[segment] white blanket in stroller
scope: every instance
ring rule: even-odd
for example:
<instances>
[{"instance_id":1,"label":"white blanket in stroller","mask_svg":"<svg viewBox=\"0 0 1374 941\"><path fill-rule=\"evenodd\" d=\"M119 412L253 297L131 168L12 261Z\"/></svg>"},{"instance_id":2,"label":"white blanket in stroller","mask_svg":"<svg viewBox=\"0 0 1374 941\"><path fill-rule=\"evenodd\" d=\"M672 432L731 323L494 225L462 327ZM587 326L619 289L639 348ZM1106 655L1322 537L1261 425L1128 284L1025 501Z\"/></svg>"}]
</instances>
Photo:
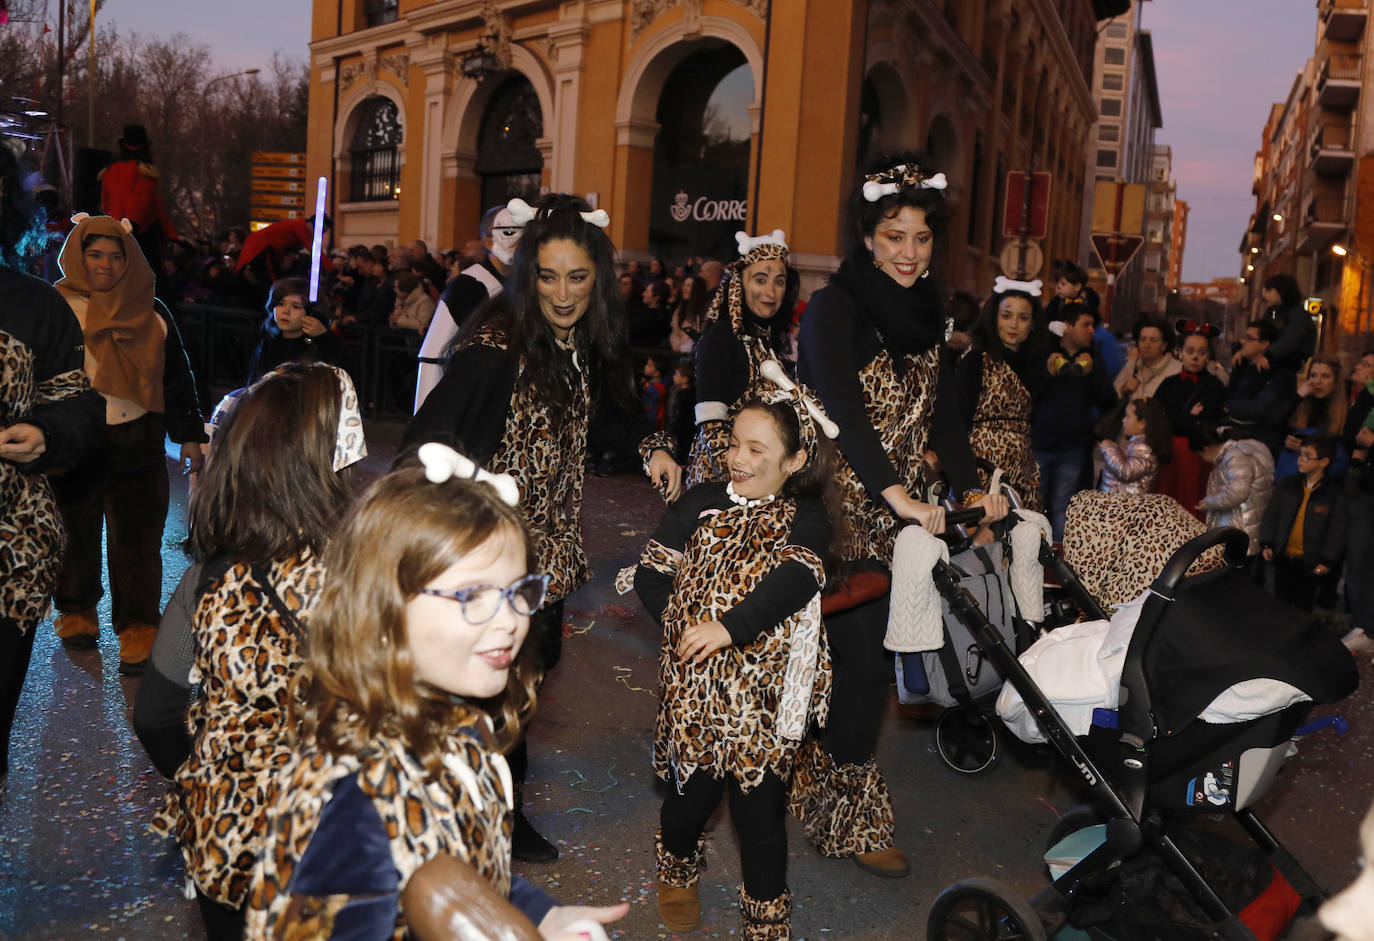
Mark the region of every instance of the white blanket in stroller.
<instances>
[{"instance_id":1,"label":"white blanket in stroller","mask_svg":"<svg viewBox=\"0 0 1374 941\"><path fill-rule=\"evenodd\" d=\"M1065 626L1045 634L1020 656L1020 662L1075 735L1087 735L1095 708L1117 709L1121 676L1127 650L1148 591L1116 609L1109 621L1090 621ZM1258 677L1237 683L1220 694L1199 716L1203 721L1216 724L1244 722L1311 698L1289 683ZM1016 736L1027 743L1045 741L1020 694L1007 681L996 702L997 713Z\"/></svg>"}]
</instances>

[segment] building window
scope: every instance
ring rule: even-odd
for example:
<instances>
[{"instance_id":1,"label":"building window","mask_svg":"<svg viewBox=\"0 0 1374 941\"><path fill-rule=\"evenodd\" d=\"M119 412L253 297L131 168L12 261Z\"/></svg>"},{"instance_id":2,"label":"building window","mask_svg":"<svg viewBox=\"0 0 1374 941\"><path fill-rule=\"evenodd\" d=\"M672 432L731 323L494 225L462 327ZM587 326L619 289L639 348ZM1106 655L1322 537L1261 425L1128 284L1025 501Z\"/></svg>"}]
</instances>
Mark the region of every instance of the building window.
<instances>
[{"instance_id":1,"label":"building window","mask_svg":"<svg viewBox=\"0 0 1374 941\"><path fill-rule=\"evenodd\" d=\"M1158 285L1152 281L1142 283L1142 301L1147 304L1154 304L1157 300Z\"/></svg>"},{"instance_id":2,"label":"building window","mask_svg":"<svg viewBox=\"0 0 1374 941\"><path fill-rule=\"evenodd\" d=\"M1125 48L1120 46L1107 46L1104 50L1104 64L1109 66L1125 64L1126 54Z\"/></svg>"},{"instance_id":3,"label":"building window","mask_svg":"<svg viewBox=\"0 0 1374 941\"><path fill-rule=\"evenodd\" d=\"M372 27L393 22L398 19L399 5L399 0L364 0L365 26Z\"/></svg>"},{"instance_id":4,"label":"building window","mask_svg":"<svg viewBox=\"0 0 1374 941\"><path fill-rule=\"evenodd\" d=\"M477 152L474 169L480 178L482 206L503 205L515 196L532 202L538 197L543 167L543 157L536 143L543 133L542 112L534 87L524 76L517 73L504 78L487 104L478 133Z\"/></svg>"},{"instance_id":5,"label":"building window","mask_svg":"<svg viewBox=\"0 0 1374 941\"><path fill-rule=\"evenodd\" d=\"M1100 105L1100 113L1104 116L1120 116L1122 113L1122 102L1121 98L1112 96L1103 96Z\"/></svg>"},{"instance_id":6,"label":"building window","mask_svg":"<svg viewBox=\"0 0 1374 941\"><path fill-rule=\"evenodd\" d=\"M1113 22L1108 24L1105 33L1108 39L1123 39L1127 38L1129 32L1129 28L1127 24L1123 22Z\"/></svg>"},{"instance_id":7,"label":"building window","mask_svg":"<svg viewBox=\"0 0 1374 941\"><path fill-rule=\"evenodd\" d=\"M1120 91L1124 89L1124 74L1115 72L1104 72L1102 79L1102 89L1110 91Z\"/></svg>"},{"instance_id":8,"label":"building window","mask_svg":"<svg viewBox=\"0 0 1374 941\"><path fill-rule=\"evenodd\" d=\"M1154 251L1145 253L1144 262L1144 267L1147 272L1158 272L1160 269L1161 253L1157 251Z\"/></svg>"},{"instance_id":9,"label":"building window","mask_svg":"<svg viewBox=\"0 0 1374 941\"><path fill-rule=\"evenodd\" d=\"M350 148L351 166L350 199L355 202L398 199L400 174L399 151L402 135L398 107L389 98L379 96L365 100L359 107L359 116Z\"/></svg>"},{"instance_id":10,"label":"building window","mask_svg":"<svg viewBox=\"0 0 1374 941\"><path fill-rule=\"evenodd\" d=\"M1117 151L1106 149L1097 150L1096 165L1100 168L1115 168L1117 165Z\"/></svg>"},{"instance_id":11,"label":"building window","mask_svg":"<svg viewBox=\"0 0 1374 941\"><path fill-rule=\"evenodd\" d=\"M1120 125L1103 123L1099 125L1098 132L1098 137L1099 141L1108 142L1116 142L1120 140Z\"/></svg>"}]
</instances>

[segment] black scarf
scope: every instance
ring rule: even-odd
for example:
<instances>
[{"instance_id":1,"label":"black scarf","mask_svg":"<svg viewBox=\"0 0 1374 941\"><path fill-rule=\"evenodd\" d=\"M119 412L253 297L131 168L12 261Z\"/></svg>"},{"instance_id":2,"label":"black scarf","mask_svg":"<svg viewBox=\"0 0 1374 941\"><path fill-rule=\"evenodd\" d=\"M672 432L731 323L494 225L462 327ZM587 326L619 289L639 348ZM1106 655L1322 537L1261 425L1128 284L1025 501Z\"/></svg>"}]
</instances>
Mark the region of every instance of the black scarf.
<instances>
[{"instance_id":1,"label":"black scarf","mask_svg":"<svg viewBox=\"0 0 1374 941\"><path fill-rule=\"evenodd\" d=\"M870 261L850 258L843 262L831 281L845 289L854 299L860 317L877 331L884 346L894 357L894 363L906 354L919 354L942 343L945 337L946 319L938 291L928 278L919 278L911 288L904 287Z\"/></svg>"}]
</instances>

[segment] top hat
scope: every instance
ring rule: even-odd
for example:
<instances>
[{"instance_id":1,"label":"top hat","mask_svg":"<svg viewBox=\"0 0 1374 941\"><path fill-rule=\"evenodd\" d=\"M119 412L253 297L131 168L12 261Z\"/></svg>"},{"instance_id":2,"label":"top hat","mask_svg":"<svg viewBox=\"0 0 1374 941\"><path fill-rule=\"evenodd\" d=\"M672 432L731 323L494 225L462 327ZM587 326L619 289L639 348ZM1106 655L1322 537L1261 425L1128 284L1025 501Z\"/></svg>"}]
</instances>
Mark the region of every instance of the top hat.
<instances>
[{"instance_id":1,"label":"top hat","mask_svg":"<svg viewBox=\"0 0 1374 941\"><path fill-rule=\"evenodd\" d=\"M146 129L143 125L134 124L124 126L123 135L119 140L119 144L128 150L139 151L147 149L150 144Z\"/></svg>"}]
</instances>

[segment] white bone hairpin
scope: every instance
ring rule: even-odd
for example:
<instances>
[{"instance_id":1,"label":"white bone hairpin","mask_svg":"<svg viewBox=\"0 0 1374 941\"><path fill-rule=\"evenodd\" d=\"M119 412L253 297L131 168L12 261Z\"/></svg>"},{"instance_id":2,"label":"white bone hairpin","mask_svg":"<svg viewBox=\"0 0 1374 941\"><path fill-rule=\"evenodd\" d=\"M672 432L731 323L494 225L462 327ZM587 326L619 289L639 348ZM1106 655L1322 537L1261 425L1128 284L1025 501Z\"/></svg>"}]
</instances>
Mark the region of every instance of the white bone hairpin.
<instances>
[{"instance_id":1,"label":"white bone hairpin","mask_svg":"<svg viewBox=\"0 0 1374 941\"><path fill-rule=\"evenodd\" d=\"M496 490L502 501L511 506L517 506L520 497L519 488L513 477L505 474L493 474L477 466L473 461L444 444L430 441L419 448L417 454L425 469L425 476L431 483L442 483L454 477L468 479L489 484Z\"/></svg>"},{"instance_id":2,"label":"white bone hairpin","mask_svg":"<svg viewBox=\"0 0 1374 941\"><path fill-rule=\"evenodd\" d=\"M537 210L522 199L517 197L512 199L507 203L506 208L516 225L522 226L534 219ZM610 220L608 214L603 208L591 211L578 213L583 220L602 229L608 228Z\"/></svg>"},{"instance_id":3,"label":"white bone hairpin","mask_svg":"<svg viewBox=\"0 0 1374 941\"><path fill-rule=\"evenodd\" d=\"M880 182L876 180L868 180L863 186L862 190L865 200L869 202L875 202L885 196L897 193L905 184L900 179L889 182ZM923 189L945 190L948 185L946 175L942 172L929 177L922 178L915 185ZM905 164L895 168L891 172L900 174L906 170Z\"/></svg>"},{"instance_id":4,"label":"white bone hairpin","mask_svg":"<svg viewBox=\"0 0 1374 941\"><path fill-rule=\"evenodd\" d=\"M839 433L839 428L825 413L821 406L809 395L802 393L800 397L812 419L821 429L827 438L836 439ZM760 367L760 373L772 383L785 391L794 392L798 387L787 377L780 364L770 359L763 362Z\"/></svg>"},{"instance_id":5,"label":"white bone hairpin","mask_svg":"<svg viewBox=\"0 0 1374 941\"><path fill-rule=\"evenodd\" d=\"M734 234L738 247L739 255L744 256L756 248L771 244L779 245L784 251L788 248L785 238L785 232L781 229L775 229L772 233L751 237L745 232L739 231Z\"/></svg>"},{"instance_id":6,"label":"white bone hairpin","mask_svg":"<svg viewBox=\"0 0 1374 941\"><path fill-rule=\"evenodd\" d=\"M1000 294L1013 290L1024 292L1039 299L1044 282L1038 279L1029 282L1010 279L999 275L995 280L993 288L993 293Z\"/></svg>"}]
</instances>

